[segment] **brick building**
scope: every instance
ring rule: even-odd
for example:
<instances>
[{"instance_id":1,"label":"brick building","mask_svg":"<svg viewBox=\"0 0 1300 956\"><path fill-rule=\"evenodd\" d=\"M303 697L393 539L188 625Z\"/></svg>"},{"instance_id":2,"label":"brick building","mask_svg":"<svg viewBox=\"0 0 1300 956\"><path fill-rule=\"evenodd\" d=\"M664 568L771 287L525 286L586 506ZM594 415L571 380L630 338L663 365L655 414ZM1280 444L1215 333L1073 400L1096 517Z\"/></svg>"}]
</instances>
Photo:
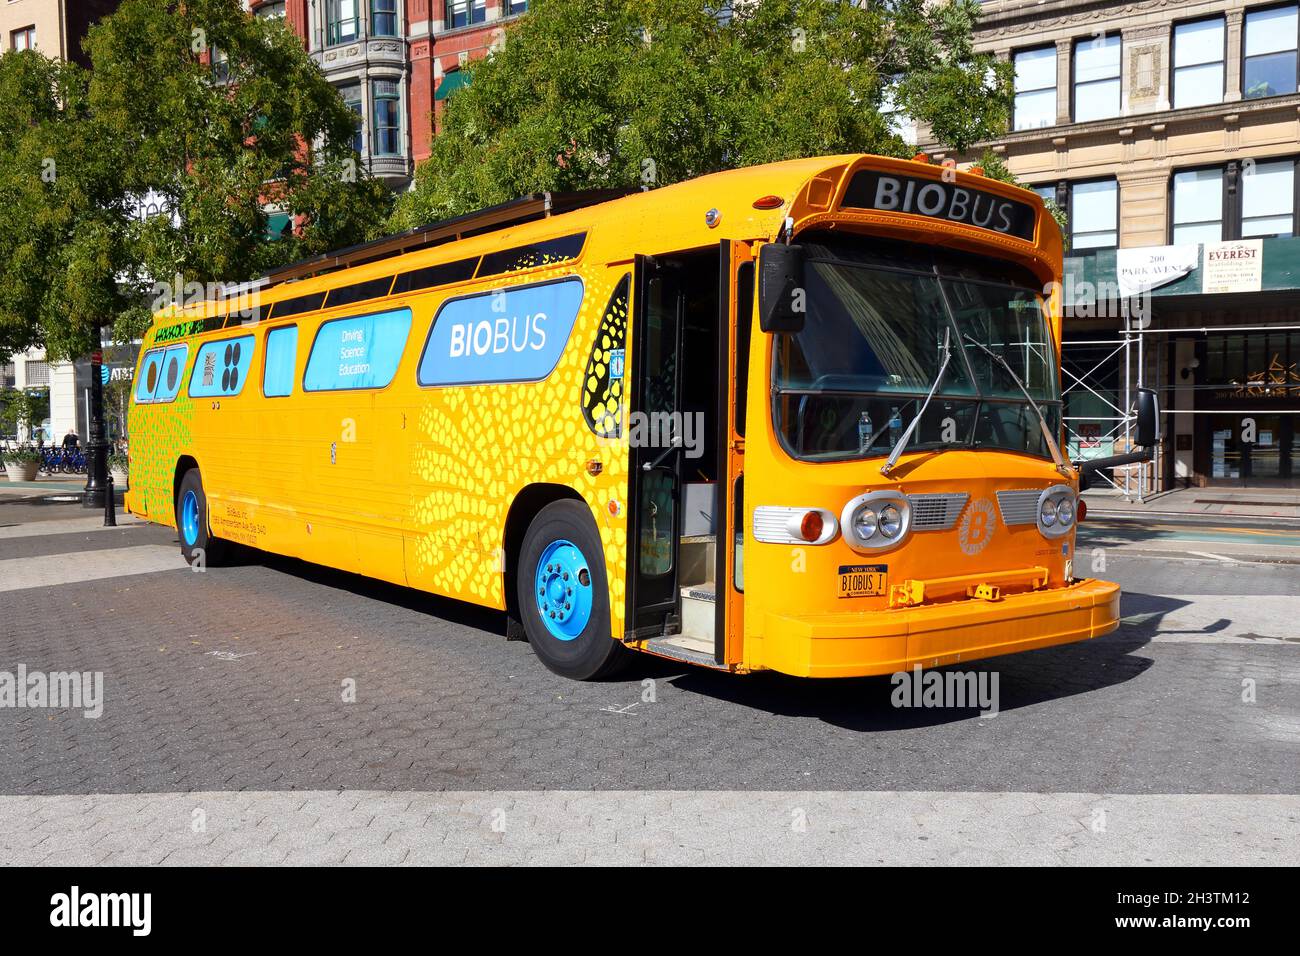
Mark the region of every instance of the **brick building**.
<instances>
[{"instance_id":1,"label":"brick building","mask_svg":"<svg viewBox=\"0 0 1300 956\"><path fill-rule=\"evenodd\" d=\"M308 50L359 117L356 146L368 170L398 191L409 186L416 164L428 156L437 116L447 97L469 80L469 65L500 41L506 22L526 12L529 0L249 0L249 7L257 16L283 16L307 46Z\"/></svg>"},{"instance_id":2,"label":"brick building","mask_svg":"<svg viewBox=\"0 0 1300 956\"><path fill-rule=\"evenodd\" d=\"M1081 455L1122 450L1130 391L1140 381L1161 390L1164 437L1155 467L1146 468L1138 486L1150 490L1185 485L1235 484L1300 486L1300 176L1300 95L1297 84L1300 13L1296 0L987 0L977 32L977 47L1015 64L1013 131L990 145L1015 175L1067 211L1065 378L1071 453ZM1125 310L1118 294L1153 283L1147 302ZM922 127L919 142L937 160L946 155Z\"/></svg>"}]
</instances>

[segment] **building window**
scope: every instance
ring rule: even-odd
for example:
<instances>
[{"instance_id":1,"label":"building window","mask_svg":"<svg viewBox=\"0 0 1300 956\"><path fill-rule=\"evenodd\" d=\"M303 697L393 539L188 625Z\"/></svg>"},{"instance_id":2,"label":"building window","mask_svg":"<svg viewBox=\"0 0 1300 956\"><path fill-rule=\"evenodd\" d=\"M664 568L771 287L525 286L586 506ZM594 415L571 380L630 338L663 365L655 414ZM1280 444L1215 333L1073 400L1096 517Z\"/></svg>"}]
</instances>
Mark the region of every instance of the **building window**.
<instances>
[{"instance_id":1,"label":"building window","mask_svg":"<svg viewBox=\"0 0 1300 956\"><path fill-rule=\"evenodd\" d=\"M210 58L211 71L215 82L219 84L228 82L230 75L230 66L228 53L215 45L211 47Z\"/></svg>"},{"instance_id":2,"label":"building window","mask_svg":"<svg viewBox=\"0 0 1300 956\"><path fill-rule=\"evenodd\" d=\"M398 82L389 80L375 80L372 85L373 107L373 153L377 156L392 156L401 154L400 92Z\"/></svg>"},{"instance_id":3,"label":"building window","mask_svg":"<svg viewBox=\"0 0 1300 956\"><path fill-rule=\"evenodd\" d=\"M508 16L518 15L526 12L528 8L528 0L506 0L505 13ZM731 6L728 4L724 6L728 16L728 22L730 18Z\"/></svg>"},{"instance_id":4,"label":"building window","mask_svg":"<svg viewBox=\"0 0 1300 956\"><path fill-rule=\"evenodd\" d=\"M1299 7L1291 5L1248 12L1246 16L1243 73L1243 96L1248 99L1295 93L1297 89L1297 55Z\"/></svg>"},{"instance_id":5,"label":"building window","mask_svg":"<svg viewBox=\"0 0 1300 956\"><path fill-rule=\"evenodd\" d=\"M1013 126L1016 131L1050 126L1056 123L1056 49L1053 45L1044 47L1016 52L1013 58L1015 70L1014 91Z\"/></svg>"},{"instance_id":6,"label":"building window","mask_svg":"<svg viewBox=\"0 0 1300 956\"><path fill-rule=\"evenodd\" d=\"M278 2L267 2L260 5L255 12L255 16L260 19L285 19L286 15L286 5L285 0L278 0Z\"/></svg>"},{"instance_id":7,"label":"building window","mask_svg":"<svg viewBox=\"0 0 1300 956\"><path fill-rule=\"evenodd\" d=\"M1070 184L1069 208L1070 251L1115 248L1118 244L1118 185L1115 178Z\"/></svg>"},{"instance_id":8,"label":"building window","mask_svg":"<svg viewBox=\"0 0 1300 956\"><path fill-rule=\"evenodd\" d=\"M291 213L279 211L269 211L267 215L266 237L270 242L292 237L293 231L293 219Z\"/></svg>"},{"instance_id":9,"label":"building window","mask_svg":"<svg viewBox=\"0 0 1300 956\"><path fill-rule=\"evenodd\" d=\"M486 18L486 0L448 0L446 11L447 24L451 28L456 28L484 22Z\"/></svg>"},{"instance_id":10,"label":"building window","mask_svg":"<svg viewBox=\"0 0 1300 956\"><path fill-rule=\"evenodd\" d=\"M397 0L371 0L371 35L375 36L392 37L398 35L398 29Z\"/></svg>"},{"instance_id":11,"label":"building window","mask_svg":"<svg viewBox=\"0 0 1300 956\"><path fill-rule=\"evenodd\" d=\"M361 84L351 84L339 88L340 94L346 105L353 110L357 117L353 142L353 150L359 155L364 154L364 110Z\"/></svg>"},{"instance_id":12,"label":"building window","mask_svg":"<svg viewBox=\"0 0 1300 956\"><path fill-rule=\"evenodd\" d=\"M24 364L25 382L26 387L37 386L50 385L50 368L47 361L29 360Z\"/></svg>"},{"instance_id":13,"label":"building window","mask_svg":"<svg viewBox=\"0 0 1300 956\"><path fill-rule=\"evenodd\" d=\"M29 26L11 32L10 48L13 50L27 50L34 49L36 44L35 33L35 26Z\"/></svg>"},{"instance_id":14,"label":"building window","mask_svg":"<svg viewBox=\"0 0 1300 956\"><path fill-rule=\"evenodd\" d=\"M1258 162L1243 169L1241 180L1242 209L1241 214L1241 238L1294 236L1296 202L1295 183L1295 160L1288 159L1280 161Z\"/></svg>"},{"instance_id":15,"label":"building window","mask_svg":"<svg viewBox=\"0 0 1300 956\"><path fill-rule=\"evenodd\" d=\"M1175 244L1217 242L1224 238L1223 221L1224 199L1223 172L1221 168L1180 171L1173 176L1173 222L1172 239Z\"/></svg>"},{"instance_id":16,"label":"building window","mask_svg":"<svg viewBox=\"0 0 1300 956\"><path fill-rule=\"evenodd\" d=\"M1120 80L1122 40L1118 34L1076 42L1074 49L1074 121L1080 122L1114 117L1120 115L1121 97L1121 84Z\"/></svg>"},{"instance_id":17,"label":"building window","mask_svg":"<svg viewBox=\"0 0 1300 956\"><path fill-rule=\"evenodd\" d=\"M1173 108L1181 108L1222 102L1224 91L1225 67L1225 23L1222 16L1208 19L1179 24L1174 26L1173 77Z\"/></svg>"},{"instance_id":18,"label":"building window","mask_svg":"<svg viewBox=\"0 0 1300 956\"><path fill-rule=\"evenodd\" d=\"M327 43L332 44L350 42L358 38L360 29L357 5L359 0L327 0Z\"/></svg>"}]
</instances>

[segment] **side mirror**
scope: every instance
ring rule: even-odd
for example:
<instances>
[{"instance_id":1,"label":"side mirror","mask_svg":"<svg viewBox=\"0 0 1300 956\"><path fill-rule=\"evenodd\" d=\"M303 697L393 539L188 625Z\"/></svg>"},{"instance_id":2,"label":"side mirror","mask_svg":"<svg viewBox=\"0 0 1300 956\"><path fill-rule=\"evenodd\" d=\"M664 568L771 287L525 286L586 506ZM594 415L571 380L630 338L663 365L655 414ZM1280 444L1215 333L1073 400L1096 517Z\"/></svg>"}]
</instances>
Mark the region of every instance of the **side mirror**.
<instances>
[{"instance_id":1,"label":"side mirror","mask_svg":"<svg viewBox=\"0 0 1300 956\"><path fill-rule=\"evenodd\" d=\"M1159 412L1157 393L1153 390L1146 388L1138 388L1136 399L1136 444L1143 448L1152 448L1157 444L1158 438Z\"/></svg>"},{"instance_id":2,"label":"side mirror","mask_svg":"<svg viewBox=\"0 0 1300 956\"><path fill-rule=\"evenodd\" d=\"M803 329L805 320L804 263L802 246L771 243L761 247L759 254L759 289L760 327L763 332L796 334Z\"/></svg>"}]
</instances>

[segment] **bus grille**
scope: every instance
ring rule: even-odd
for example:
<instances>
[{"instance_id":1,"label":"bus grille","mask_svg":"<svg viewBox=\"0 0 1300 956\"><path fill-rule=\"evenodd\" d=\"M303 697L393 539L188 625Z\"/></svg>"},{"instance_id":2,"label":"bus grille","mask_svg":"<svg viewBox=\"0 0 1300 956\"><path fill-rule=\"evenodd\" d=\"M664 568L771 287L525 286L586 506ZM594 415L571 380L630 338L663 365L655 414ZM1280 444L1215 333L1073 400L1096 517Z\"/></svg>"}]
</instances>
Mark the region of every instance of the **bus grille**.
<instances>
[{"instance_id":1,"label":"bus grille","mask_svg":"<svg viewBox=\"0 0 1300 956\"><path fill-rule=\"evenodd\" d=\"M1000 511L1004 524L1009 525L1036 524L1037 520L1038 501L1042 493L1042 489L1018 489L1016 490L1004 490L996 492Z\"/></svg>"},{"instance_id":2,"label":"bus grille","mask_svg":"<svg viewBox=\"0 0 1300 956\"><path fill-rule=\"evenodd\" d=\"M954 525L962 511L969 495L964 493L952 494L925 494L909 495L908 499L912 513L912 528L917 531L948 530Z\"/></svg>"}]
</instances>

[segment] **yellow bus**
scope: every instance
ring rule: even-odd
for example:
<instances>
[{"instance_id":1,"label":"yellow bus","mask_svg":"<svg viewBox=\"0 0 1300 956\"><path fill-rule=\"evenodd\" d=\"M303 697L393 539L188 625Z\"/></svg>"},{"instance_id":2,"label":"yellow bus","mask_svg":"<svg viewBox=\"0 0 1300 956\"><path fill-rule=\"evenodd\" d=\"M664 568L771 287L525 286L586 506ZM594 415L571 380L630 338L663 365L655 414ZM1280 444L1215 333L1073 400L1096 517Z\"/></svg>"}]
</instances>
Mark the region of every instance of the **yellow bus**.
<instances>
[{"instance_id":1,"label":"yellow bus","mask_svg":"<svg viewBox=\"0 0 1300 956\"><path fill-rule=\"evenodd\" d=\"M130 414L130 513L176 528L186 560L214 565L231 544L250 546L504 611L507 637L527 640L546 667L577 680L609 675L636 650L721 670L829 677L887 674L1092 638L1117 627L1119 587L1075 574L1078 473L1060 454L1061 233L1033 192L923 162L847 154L722 172L649 192L536 196L295 265L271 276L253 309L214 299L157 315L143 342Z\"/></svg>"}]
</instances>

